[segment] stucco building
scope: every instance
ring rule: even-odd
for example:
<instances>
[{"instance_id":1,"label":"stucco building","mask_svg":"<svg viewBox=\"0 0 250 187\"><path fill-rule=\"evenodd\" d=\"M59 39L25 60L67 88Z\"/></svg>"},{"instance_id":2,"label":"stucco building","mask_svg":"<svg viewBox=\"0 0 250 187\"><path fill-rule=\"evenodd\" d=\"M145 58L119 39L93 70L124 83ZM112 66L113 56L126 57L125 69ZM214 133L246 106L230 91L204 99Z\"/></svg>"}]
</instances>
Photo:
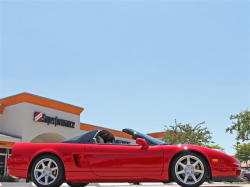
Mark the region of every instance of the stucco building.
<instances>
[{"instance_id":1,"label":"stucco building","mask_svg":"<svg viewBox=\"0 0 250 187\"><path fill-rule=\"evenodd\" d=\"M80 115L84 109L80 107L42 97L28 93L22 93L16 95L0 99L0 175L7 175L6 161L9 156L11 156L11 151L14 143L19 142L41 143L46 142L59 142L63 140L82 133L96 129L105 129L114 134L118 143L134 143L130 135L117 130L109 129L80 122Z\"/></svg>"}]
</instances>

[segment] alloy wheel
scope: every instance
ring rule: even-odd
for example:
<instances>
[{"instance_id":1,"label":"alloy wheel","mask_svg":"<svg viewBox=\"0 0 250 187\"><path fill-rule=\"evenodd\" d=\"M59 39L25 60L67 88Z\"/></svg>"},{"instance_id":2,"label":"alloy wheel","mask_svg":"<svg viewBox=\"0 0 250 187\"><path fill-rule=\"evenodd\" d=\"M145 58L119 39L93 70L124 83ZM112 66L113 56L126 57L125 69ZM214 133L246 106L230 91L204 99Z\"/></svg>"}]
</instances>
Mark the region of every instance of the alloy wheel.
<instances>
[{"instance_id":1,"label":"alloy wheel","mask_svg":"<svg viewBox=\"0 0 250 187\"><path fill-rule=\"evenodd\" d=\"M56 162L52 159L48 158L43 158L45 159L40 160L36 165L34 169L34 176L37 182L42 185L49 185L54 182L57 178L58 174L58 166Z\"/></svg>"},{"instance_id":2,"label":"alloy wheel","mask_svg":"<svg viewBox=\"0 0 250 187\"><path fill-rule=\"evenodd\" d=\"M201 160L195 156L193 155L185 155L178 160L175 165L175 174L179 181L183 183L188 185L192 185L198 183L203 177L205 168Z\"/></svg>"}]
</instances>

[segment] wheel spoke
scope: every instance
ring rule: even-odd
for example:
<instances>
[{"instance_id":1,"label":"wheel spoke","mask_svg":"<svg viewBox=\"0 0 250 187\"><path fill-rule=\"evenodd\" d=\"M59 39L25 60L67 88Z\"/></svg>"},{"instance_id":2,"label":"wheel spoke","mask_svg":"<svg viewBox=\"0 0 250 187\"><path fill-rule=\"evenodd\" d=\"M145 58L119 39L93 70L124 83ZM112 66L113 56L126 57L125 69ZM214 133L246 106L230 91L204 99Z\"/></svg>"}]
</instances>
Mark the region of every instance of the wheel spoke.
<instances>
[{"instance_id":1,"label":"wheel spoke","mask_svg":"<svg viewBox=\"0 0 250 187\"><path fill-rule=\"evenodd\" d=\"M194 174L191 175L191 176L195 182L196 184L197 180Z\"/></svg>"},{"instance_id":2,"label":"wheel spoke","mask_svg":"<svg viewBox=\"0 0 250 187\"><path fill-rule=\"evenodd\" d=\"M47 186L48 182L48 176L45 176L45 183Z\"/></svg>"},{"instance_id":3,"label":"wheel spoke","mask_svg":"<svg viewBox=\"0 0 250 187\"><path fill-rule=\"evenodd\" d=\"M194 173L204 173L204 171L202 170L194 170Z\"/></svg>"},{"instance_id":4,"label":"wheel spoke","mask_svg":"<svg viewBox=\"0 0 250 187\"><path fill-rule=\"evenodd\" d=\"M186 183L189 176L186 174L185 176L184 183Z\"/></svg>"},{"instance_id":5,"label":"wheel spoke","mask_svg":"<svg viewBox=\"0 0 250 187\"><path fill-rule=\"evenodd\" d=\"M53 175L51 174L49 176L54 180L57 178Z\"/></svg>"},{"instance_id":6,"label":"wheel spoke","mask_svg":"<svg viewBox=\"0 0 250 187\"><path fill-rule=\"evenodd\" d=\"M58 169L58 167L53 167L55 168L51 168L51 171L54 171Z\"/></svg>"},{"instance_id":7,"label":"wheel spoke","mask_svg":"<svg viewBox=\"0 0 250 187\"><path fill-rule=\"evenodd\" d=\"M43 171L43 169L35 169L35 172L39 172L42 173Z\"/></svg>"},{"instance_id":8,"label":"wheel spoke","mask_svg":"<svg viewBox=\"0 0 250 187\"><path fill-rule=\"evenodd\" d=\"M43 159L41 162L41 163L44 170L46 166L45 165Z\"/></svg>"},{"instance_id":9,"label":"wheel spoke","mask_svg":"<svg viewBox=\"0 0 250 187\"><path fill-rule=\"evenodd\" d=\"M51 166L52 160L50 160L47 166L49 169Z\"/></svg>"},{"instance_id":10,"label":"wheel spoke","mask_svg":"<svg viewBox=\"0 0 250 187\"><path fill-rule=\"evenodd\" d=\"M185 172L186 171L182 170L178 172L176 172L177 175L185 173Z\"/></svg>"},{"instance_id":11,"label":"wheel spoke","mask_svg":"<svg viewBox=\"0 0 250 187\"><path fill-rule=\"evenodd\" d=\"M200 161L201 160L198 160L193 164L192 165L194 168Z\"/></svg>"},{"instance_id":12,"label":"wheel spoke","mask_svg":"<svg viewBox=\"0 0 250 187\"><path fill-rule=\"evenodd\" d=\"M41 174L37 179L38 181L42 179L44 176L44 174Z\"/></svg>"},{"instance_id":13,"label":"wheel spoke","mask_svg":"<svg viewBox=\"0 0 250 187\"><path fill-rule=\"evenodd\" d=\"M192 164L190 162L190 156L187 156L187 165L188 165Z\"/></svg>"},{"instance_id":14,"label":"wheel spoke","mask_svg":"<svg viewBox=\"0 0 250 187\"><path fill-rule=\"evenodd\" d=\"M186 165L185 165L181 162L176 163L178 164L182 167L185 168Z\"/></svg>"}]
</instances>

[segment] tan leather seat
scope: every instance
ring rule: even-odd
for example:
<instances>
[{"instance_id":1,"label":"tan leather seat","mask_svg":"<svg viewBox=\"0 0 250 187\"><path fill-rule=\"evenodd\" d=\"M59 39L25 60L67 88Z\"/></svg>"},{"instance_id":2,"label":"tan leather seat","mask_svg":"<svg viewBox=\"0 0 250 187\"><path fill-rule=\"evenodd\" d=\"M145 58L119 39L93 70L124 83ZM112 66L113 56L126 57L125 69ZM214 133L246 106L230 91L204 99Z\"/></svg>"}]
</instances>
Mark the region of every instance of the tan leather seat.
<instances>
[{"instance_id":1,"label":"tan leather seat","mask_svg":"<svg viewBox=\"0 0 250 187\"><path fill-rule=\"evenodd\" d=\"M104 141L102 137L98 136L96 136L96 142L99 143L104 144Z\"/></svg>"}]
</instances>

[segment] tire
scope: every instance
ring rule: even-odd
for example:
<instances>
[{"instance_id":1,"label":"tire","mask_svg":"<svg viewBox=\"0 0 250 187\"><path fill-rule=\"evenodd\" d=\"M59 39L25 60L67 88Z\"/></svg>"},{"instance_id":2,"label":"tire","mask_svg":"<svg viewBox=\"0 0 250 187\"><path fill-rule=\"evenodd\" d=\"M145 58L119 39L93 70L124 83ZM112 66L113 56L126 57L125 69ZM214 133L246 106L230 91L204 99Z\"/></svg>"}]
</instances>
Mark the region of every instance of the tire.
<instances>
[{"instance_id":1,"label":"tire","mask_svg":"<svg viewBox=\"0 0 250 187\"><path fill-rule=\"evenodd\" d=\"M207 164L203 158L198 154L193 152L184 152L175 157L171 163L171 166L170 171L173 178L180 186L185 187L195 187L199 186L206 180L208 173L208 169Z\"/></svg>"},{"instance_id":2,"label":"tire","mask_svg":"<svg viewBox=\"0 0 250 187\"><path fill-rule=\"evenodd\" d=\"M32 166L31 173L31 177L33 182L39 187L59 187L64 181L65 176L64 178L65 173L64 172L64 168L62 163L60 159L53 155L48 154L40 156L36 159Z\"/></svg>"},{"instance_id":3,"label":"tire","mask_svg":"<svg viewBox=\"0 0 250 187\"><path fill-rule=\"evenodd\" d=\"M244 182L248 182L248 178L247 177L243 177L242 180Z\"/></svg>"},{"instance_id":4,"label":"tire","mask_svg":"<svg viewBox=\"0 0 250 187\"><path fill-rule=\"evenodd\" d=\"M67 182L67 184L71 187L84 187L88 185L90 183L81 183L71 182Z\"/></svg>"}]
</instances>

